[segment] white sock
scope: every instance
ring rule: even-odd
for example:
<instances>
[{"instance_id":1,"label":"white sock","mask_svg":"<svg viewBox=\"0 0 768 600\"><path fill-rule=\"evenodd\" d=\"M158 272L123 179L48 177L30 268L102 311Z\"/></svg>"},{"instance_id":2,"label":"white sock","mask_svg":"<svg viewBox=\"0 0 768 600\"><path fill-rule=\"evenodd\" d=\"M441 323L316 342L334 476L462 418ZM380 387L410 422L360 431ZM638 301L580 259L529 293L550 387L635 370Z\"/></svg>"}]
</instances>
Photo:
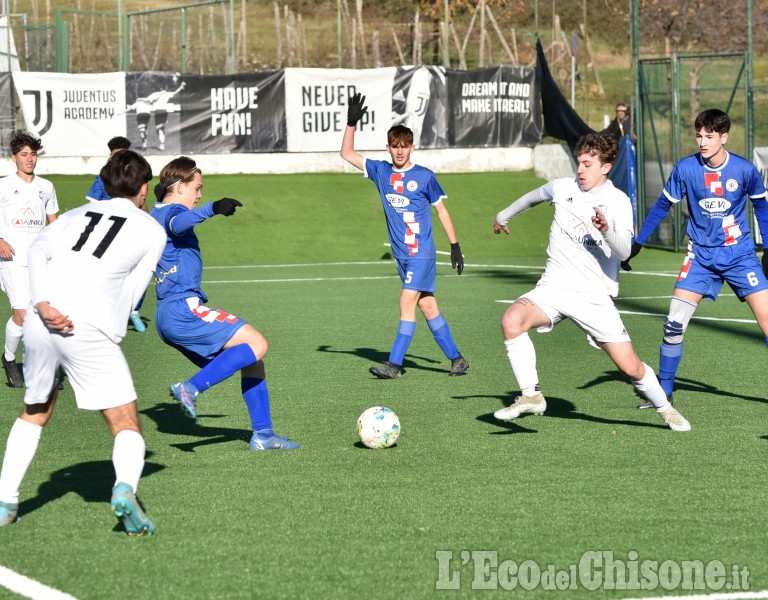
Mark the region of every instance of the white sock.
<instances>
[{"instance_id":1,"label":"white sock","mask_svg":"<svg viewBox=\"0 0 768 600\"><path fill-rule=\"evenodd\" d=\"M10 361L14 359L22 337L23 328L20 326L15 324L10 317L6 325L5 336L5 358Z\"/></svg>"},{"instance_id":2,"label":"white sock","mask_svg":"<svg viewBox=\"0 0 768 600\"><path fill-rule=\"evenodd\" d=\"M145 442L141 434L132 430L122 430L115 436L112 459L116 477L116 483L125 483L131 486L135 495L143 469L146 448Z\"/></svg>"},{"instance_id":3,"label":"white sock","mask_svg":"<svg viewBox=\"0 0 768 600\"><path fill-rule=\"evenodd\" d=\"M504 341L506 348L509 361L518 384L523 395L529 397L537 395L539 391L537 387L539 383L536 367L536 353L532 342L527 332L517 337Z\"/></svg>"},{"instance_id":4,"label":"white sock","mask_svg":"<svg viewBox=\"0 0 768 600\"><path fill-rule=\"evenodd\" d=\"M645 398L651 402L658 412L666 410L669 406L666 394L661 387L657 378L652 368L643 362L645 369L645 375L640 381L631 381L639 393Z\"/></svg>"},{"instance_id":5,"label":"white sock","mask_svg":"<svg viewBox=\"0 0 768 600\"><path fill-rule=\"evenodd\" d=\"M0 501L17 504L19 496L19 488L36 453L43 428L18 418L14 423L8 437L0 478Z\"/></svg>"}]
</instances>

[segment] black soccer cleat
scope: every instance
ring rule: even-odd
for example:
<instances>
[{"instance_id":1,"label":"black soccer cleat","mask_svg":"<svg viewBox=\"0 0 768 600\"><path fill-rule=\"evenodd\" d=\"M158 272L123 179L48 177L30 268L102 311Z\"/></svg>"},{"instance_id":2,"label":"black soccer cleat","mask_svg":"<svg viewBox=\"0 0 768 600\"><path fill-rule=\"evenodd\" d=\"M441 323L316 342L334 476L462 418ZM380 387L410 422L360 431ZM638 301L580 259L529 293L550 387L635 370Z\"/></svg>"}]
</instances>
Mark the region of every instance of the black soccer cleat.
<instances>
[{"instance_id":1,"label":"black soccer cleat","mask_svg":"<svg viewBox=\"0 0 768 600\"><path fill-rule=\"evenodd\" d=\"M24 380L23 375L15 360L7 360L3 354L2 359L2 363L10 386L14 388L22 388L24 385Z\"/></svg>"},{"instance_id":2,"label":"black soccer cleat","mask_svg":"<svg viewBox=\"0 0 768 600\"><path fill-rule=\"evenodd\" d=\"M372 367L368 370L375 376L382 379L397 379L401 377L402 373L402 367L386 361L376 367Z\"/></svg>"},{"instance_id":3,"label":"black soccer cleat","mask_svg":"<svg viewBox=\"0 0 768 600\"><path fill-rule=\"evenodd\" d=\"M451 376L460 376L466 374L469 367L468 361L460 354L458 357L452 360L451 370L449 374Z\"/></svg>"}]
</instances>

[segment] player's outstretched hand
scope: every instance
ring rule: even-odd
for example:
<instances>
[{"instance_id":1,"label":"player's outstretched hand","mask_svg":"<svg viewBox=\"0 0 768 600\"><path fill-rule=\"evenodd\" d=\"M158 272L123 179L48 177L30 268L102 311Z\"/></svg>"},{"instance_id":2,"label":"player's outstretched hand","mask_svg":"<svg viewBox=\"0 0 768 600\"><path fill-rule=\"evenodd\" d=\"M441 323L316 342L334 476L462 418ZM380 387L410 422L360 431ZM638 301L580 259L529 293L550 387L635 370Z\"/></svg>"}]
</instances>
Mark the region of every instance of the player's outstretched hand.
<instances>
[{"instance_id":1,"label":"player's outstretched hand","mask_svg":"<svg viewBox=\"0 0 768 600\"><path fill-rule=\"evenodd\" d=\"M460 247L459 243L451 243L451 263L452 269L456 269L458 276L462 274L464 267L464 261L462 253Z\"/></svg>"},{"instance_id":2,"label":"player's outstretched hand","mask_svg":"<svg viewBox=\"0 0 768 600\"><path fill-rule=\"evenodd\" d=\"M643 246L636 242L635 241L632 245L630 254L628 258L620 263L621 268L626 271L631 271L632 269L629 263L642 249Z\"/></svg>"},{"instance_id":3,"label":"player's outstretched hand","mask_svg":"<svg viewBox=\"0 0 768 600\"><path fill-rule=\"evenodd\" d=\"M364 104L366 98L359 93L356 93L349 99L347 121L348 126L354 127L367 111L367 107Z\"/></svg>"},{"instance_id":4,"label":"player's outstretched hand","mask_svg":"<svg viewBox=\"0 0 768 600\"><path fill-rule=\"evenodd\" d=\"M235 199L224 197L212 203L212 209L215 214L226 216L232 216L235 212L237 207L243 207L242 203Z\"/></svg>"},{"instance_id":5,"label":"player's outstretched hand","mask_svg":"<svg viewBox=\"0 0 768 600\"><path fill-rule=\"evenodd\" d=\"M764 246L761 263L762 261L762 267L765 275L768 277L768 249L767 250Z\"/></svg>"},{"instance_id":6,"label":"player's outstretched hand","mask_svg":"<svg viewBox=\"0 0 768 600\"><path fill-rule=\"evenodd\" d=\"M506 235L509 235L509 229L507 225L500 225L495 217L494 216L494 221L493 225L494 229L494 234L499 234L503 231Z\"/></svg>"}]
</instances>

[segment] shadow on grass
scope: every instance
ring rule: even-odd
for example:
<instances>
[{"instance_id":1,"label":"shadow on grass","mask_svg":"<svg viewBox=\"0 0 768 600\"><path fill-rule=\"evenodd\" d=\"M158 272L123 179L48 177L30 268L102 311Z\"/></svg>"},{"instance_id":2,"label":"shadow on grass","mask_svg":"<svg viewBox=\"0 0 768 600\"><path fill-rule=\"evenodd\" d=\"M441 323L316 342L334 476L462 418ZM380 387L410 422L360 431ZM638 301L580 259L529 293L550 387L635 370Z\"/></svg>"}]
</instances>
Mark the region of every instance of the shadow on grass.
<instances>
[{"instance_id":1,"label":"shadow on grass","mask_svg":"<svg viewBox=\"0 0 768 600\"><path fill-rule=\"evenodd\" d=\"M703 382L698 380L677 377L675 380L675 386L674 395L676 402L680 400L694 400L694 398L688 398L687 394L683 395L682 392L691 392L697 394L707 394L715 396L719 398L732 398L764 403L768 402L767 398L763 397L751 396L734 393ZM618 380L626 382L630 385L628 379L620 372L615 370L613 371L608 371L578 387L575 389L587 389L597 385ZM641 397L636 391L635 395L639 398Z\"/></svg>"},{"instance_id":2,"label":"shadow on grass","mask_svg":"<svg viewBox=\"0 0 768 600\"><path fill-rule=\"evenodd\" d=\"M547 408L543 416L577 420L605 424L668 429L664 423L657 424L649 423L633 420L624 420L610 419L583 413L577 411L573 403L562 398L546 396ZM525 414L513 421L508 422L500 421L494 418L493 413L486 413L475 418L479 421L493 425L503 429L489 432L492 435L500 435L516 433L538 433L538 430L523 427L520 422L528 424L536 423L539 421L527 421L536 415ZM493 398L498 400L502 407L511 405L516 397L516 391L503 395L483 395L455 396L456 399Z\"/></svg>"},{"instance_id":3,"label":"shadow on grass","mask_svg":"<svg viewBox=\"0 0 768 600\"><path fill-rule=\"evenodd\" d=\"M388 360L389 356L389 352L364 347L347 350L334 350L328 345L320 345L317 350L318 352L337 353L350 355L365 359L375 364L370 365L374 366ZM432 364L441 364L443 361L421 356L416 356L407 354L403 363L403 374L409 369L425 371L440 372L450 372L450 361L447 362L447 368L436 368L425 366L414 361Z\"/></svg>"},{"instance_id":4,"label":"shadow on grass","mask_svg":"<svg viewBox=\"0 0 768 600\"><path fill-rule=\"evenodd\" d=\"M50 502L57 500L70 493L75 493L81 496L85 502L109 504L111 497L111 491L115 481L115 473L113 464L111 460L105 460L84 462L53 472L47 481L40 485L36 495L21 502L19 508L19 514L22 518ZM147 461L142 472L142 479L165 469L164 465ZM147 452L147 458L152 456L153 452Z\"/></svg>"},{"instance_id":5,"label":"shadow on grass","mask_svg":"<svg viewBox=\"0 0 768 600\"><path fill-rule=\"evenodd\" d=\"M185 417L177 403L161 403L140 411L155 422L158 432L176 435L193 436L200 439L191 442L170 444L170 446L185 452L194 452L197 447L234 441L249 441L252 433L248 430L225 427L217 427L204 424L205 420L222 418L224 415L202 414L195 420Z\"/></svg>"}]
</instances>

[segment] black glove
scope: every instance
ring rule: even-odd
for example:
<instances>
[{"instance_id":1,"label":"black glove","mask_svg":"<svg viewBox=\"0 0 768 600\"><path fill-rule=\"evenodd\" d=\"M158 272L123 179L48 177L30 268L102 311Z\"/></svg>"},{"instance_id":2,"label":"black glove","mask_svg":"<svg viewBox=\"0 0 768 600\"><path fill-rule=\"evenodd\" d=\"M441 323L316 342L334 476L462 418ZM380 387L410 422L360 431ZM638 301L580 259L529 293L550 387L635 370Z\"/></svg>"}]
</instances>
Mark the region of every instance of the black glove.
<instances>
[{"instance_id":1,"label":"black glove","mask_svg":"<svg viewBox=\"0 0 768 600\"><path fill-rule=\"evenodd\" d=\"M452 269L456 269L459 276L462 273L464 268L464 261L462 253L460 247L459 243L451 243L451 263Z\"/></svg>"},{"instance_id":2,"label":"black glove","mask_svg":"<svg viewBox=\"0 0 768 600\"><path fill-rule=\"evenodd\" d=\"M628 258L620 263L621 268L626 271L631 271L632 267L630 266L629 261L633 259L641 250L644 247L635 241L632 245L630 254Z\"/></svg>"},{"instance_id":3,"label":"black glove","mask_svg":"<svg viewBox=\"0 0 768 600\"><path fill-rule=\"evenodd\" d=\"M360 93L355 93L349 100L348 106L347 123L348 126L356 126L358 122L367 111L367 107L363 105L365 101L365 96L361 96Z\"/></svg>"},{"instance_id":4,"label":"black glove","mask_svg":"<svg viewBox=\"0 0 768 600\"><path fill-rule=\"evenodd\" d=\"M762 256L762 267L765 275L768 277L768 248L764 247L763 253Z\"/></svg>"},{"instance_id":5,"label":"black glove","mask_svg":"<svg viewBox=\"0 0 768 600\"><path fill-rule=\"evenodd\" d=\"M230 216L234 214L237 207L243 207L242 203L235 199L224 197L212 203L212 209L214 214L219 214L225 216Z\"/></svg>"}]
</instances>

